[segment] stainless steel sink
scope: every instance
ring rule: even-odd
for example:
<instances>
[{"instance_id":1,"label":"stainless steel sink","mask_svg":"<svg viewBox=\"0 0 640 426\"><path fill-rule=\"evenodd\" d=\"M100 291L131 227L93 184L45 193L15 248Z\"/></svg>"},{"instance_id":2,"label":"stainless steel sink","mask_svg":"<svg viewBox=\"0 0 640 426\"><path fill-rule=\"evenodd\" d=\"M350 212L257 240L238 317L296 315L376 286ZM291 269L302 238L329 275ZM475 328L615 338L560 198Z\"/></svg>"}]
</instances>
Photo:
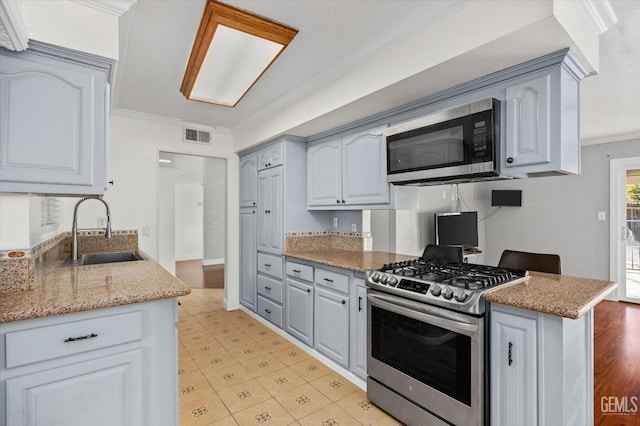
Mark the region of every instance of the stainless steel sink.
<instances>
[{"instance_id":1,"label":"stainless steel sink","mask_svg":"<svg viewBox=\"0 0 640 426\"><path fill-rule=\"evenodd\" d=\"M132 261L145 260L145 258L138 251L123 251L119 252L113 252L93 253L83 254L75 265L79 266L86 265L92 265L109 263L128 262ZM71 265L75 264L71 261L67 261L66 264Z\"/></svg>"}]
</instances>

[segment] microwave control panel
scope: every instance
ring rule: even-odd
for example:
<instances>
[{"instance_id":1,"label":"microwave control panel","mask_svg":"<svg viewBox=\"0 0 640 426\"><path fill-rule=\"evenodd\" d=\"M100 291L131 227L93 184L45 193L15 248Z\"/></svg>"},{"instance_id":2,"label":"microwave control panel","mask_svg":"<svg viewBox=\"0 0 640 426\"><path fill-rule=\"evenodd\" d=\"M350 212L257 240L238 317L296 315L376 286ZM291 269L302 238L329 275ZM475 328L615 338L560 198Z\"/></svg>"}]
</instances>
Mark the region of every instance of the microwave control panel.
<instances>
[{"instance_id":1,"label":"microwave control panel","mask_svg":"<svg viewBox=\"0 0 640 426\"><path fill-rule=\"evenodd\" d=\"M474 157L482 157L486 155L490 152L489 145L488 132L485 120L474 123L473 134L473 153Z\"/></svg>"}]
</instances>

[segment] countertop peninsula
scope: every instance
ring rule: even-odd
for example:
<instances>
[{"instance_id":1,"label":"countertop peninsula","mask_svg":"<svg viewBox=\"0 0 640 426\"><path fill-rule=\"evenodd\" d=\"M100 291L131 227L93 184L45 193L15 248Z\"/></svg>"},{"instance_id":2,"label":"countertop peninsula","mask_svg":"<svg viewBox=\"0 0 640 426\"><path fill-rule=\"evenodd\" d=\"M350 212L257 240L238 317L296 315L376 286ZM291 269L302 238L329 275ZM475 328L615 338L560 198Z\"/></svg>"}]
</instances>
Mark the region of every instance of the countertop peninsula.
<instances>
[{"instance_id":1,"label":"countertop peninsula","mask_svg":"<svg viewBox=\"0 0 640 426\"><path fill-rule=\"evenodd\" d=\"M76 312L182 296L190 293L190 288L151 259L138 261L80 266L62 266L62 262L55 262L50 266L36 268L33 286L28 290L0 293L0 323L9 322Z\"/></svg>"},{"instance_id":2,"label":"countertop peninsula","mask_svg":"<svg viewBox=\"0 0 640 426\"><path fill-rule=\"evenodd\" d=\"M386 252L372 251L357 251L334 249L329 248L324 249L303 250L291 249L286 250L283 255L287 257L291 257L325 265L357 272L364 273L369 270L382 268L383 264L414 259L417 257Z\"/></svg>"},{"instance_id":3,"label":"countertop peninsula","mask_svg":"<svg viewBox=\"0 0 640 426\"><path fill-rule=\"evenodd\" d=\"M486 294L486 301L558 316L571 319L577 319L581 317L606 297L617 285L610 281L592 279L530 271L529 273L530 279L524 282L499 287Z\"/></svg>"}]
</instances>

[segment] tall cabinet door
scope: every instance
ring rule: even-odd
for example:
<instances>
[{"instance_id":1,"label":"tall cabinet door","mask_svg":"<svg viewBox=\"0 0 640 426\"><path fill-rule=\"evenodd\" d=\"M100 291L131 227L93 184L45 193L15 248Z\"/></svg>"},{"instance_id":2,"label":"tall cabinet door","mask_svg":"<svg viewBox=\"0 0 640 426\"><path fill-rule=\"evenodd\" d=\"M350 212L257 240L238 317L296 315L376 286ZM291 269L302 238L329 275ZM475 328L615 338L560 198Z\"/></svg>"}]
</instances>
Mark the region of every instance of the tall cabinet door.
<instances>
[{"instance_id":1,"label":"tall cabinet door","mask_svg":"<svg viewBox=\"0 0 640 426\"><path fill-rule=\"evenodd\" d=\"M367 373L366 367L367 365L367 311L366 306L367 302L366 289L364 279L355 277L353 281L356 291L352 308L354 325L353 328L354 334L351 343L352 358L351 359L351 370L360 377L366 379Z\"/></svg>"},{"instance_id":2,"label":"tall cabinet door","mask_svg":"<svg viewBox=\"0 0 640 426\"><path fill-rule=\"evenodd\" d=\"M347 204L377 204L389 202L389 184L386 179L387 156L386 151L386 143L382 133L383 127L347 136L342 138L342 197ZM374 169L375 173L367 172Z\"/></svg>"},{"instance_id":3,"label":"tall cabinet door","mask_svg":"<svg viewBox=\"0 0 640 426\"><path fill-rule=\"evenodd\" d=\"M257 159L256 155L251 155L240 159L240 207L252 207L257 206Z\"/></svg>"},{"instance_id":4,"label":"tall cabinet door","mask_svg":"<svg viewBox=\"0 0 640 426\"><path fill-rule=\"evenodd\" d=\"M506 159L506 168L512 168L529 165L549 163L551 159L550 111L550 74L511 86L506 89L506 145L505 149Z\"/></svg>"},{"instance_id":5,"label":"tall cabinet door","mask_svg":"<svg viewBox=\"0 0 640 426\"><path fill-rule=\"evenodd\" d=\"M492 385L491 406L491 425L498 426L523 425L537 425L537 342L536 320L498 311L492 311L491 326L491 381Z\"/></svg>"},{"instance_id":6,"label":"tall cabinet door","mask_svg":"<svg viewBox=\"0 0 640 426\"><path fill-rule=\"evenodd\" d=\"M307 195L308 205L338 205L342 204L342 192L341 139L336 139L309 147L307 151Z\"/></svg>"},{"instance_id":7,"label":"tall cabinet door","mask_svg":"<svg viewBox=\"0 0 640 426\"><path fill-rule=\"evenodd\" d=\"M258 172L258 201L259 205L258 214L258 231L257 250L264 251L280 255L283 250L283 177L282 167L276 167Z\"/></svg>"},{"instance_id":8,"label":"tall cabinet door","mask_svg":"<svg viewBox=\"0 0 640 426\"><path fill-rule=\"evenodd\" d=\"M349 297L331 291L316 287L315 302L314 334L315 346L317 350L343 366L348 367L349 361Z\"/></svg>"},{"instance_id":9,"label":"tall cabinet door","mask_svg":"<svg viewBox=\"0 0 640 426\"><path fill-rule=\"evenodd\" d=\"M242 208L240 211L240 245L241 249L240 256L240 302L245 306L255 311L256 301L256 234L257 212L255 208Z\"/></svg>"}]
</instances>

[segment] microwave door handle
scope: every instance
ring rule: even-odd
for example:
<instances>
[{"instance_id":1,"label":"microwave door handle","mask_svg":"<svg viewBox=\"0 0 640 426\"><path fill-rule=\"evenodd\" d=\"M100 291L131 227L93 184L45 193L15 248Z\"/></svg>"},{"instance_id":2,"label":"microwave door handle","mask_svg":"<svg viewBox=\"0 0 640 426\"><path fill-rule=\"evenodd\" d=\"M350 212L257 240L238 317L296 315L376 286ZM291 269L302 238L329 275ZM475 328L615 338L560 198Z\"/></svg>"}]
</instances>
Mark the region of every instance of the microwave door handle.
<instances>
[{"instance_id":1,"label":"microwave door handle","mask_svg":"<svg viewBox=\"0 0 640 426\"><path fill-rule=\"evenodd\" d=\"M367 298L372 305L409 317L454 331L457 331L469 335L476 333L478 329L478 325L469 323L467 318L461 315L431 306L423 303L412 301L408 299L402 299L382 294L368 294Z\"/></svg>"}]
</instances>

